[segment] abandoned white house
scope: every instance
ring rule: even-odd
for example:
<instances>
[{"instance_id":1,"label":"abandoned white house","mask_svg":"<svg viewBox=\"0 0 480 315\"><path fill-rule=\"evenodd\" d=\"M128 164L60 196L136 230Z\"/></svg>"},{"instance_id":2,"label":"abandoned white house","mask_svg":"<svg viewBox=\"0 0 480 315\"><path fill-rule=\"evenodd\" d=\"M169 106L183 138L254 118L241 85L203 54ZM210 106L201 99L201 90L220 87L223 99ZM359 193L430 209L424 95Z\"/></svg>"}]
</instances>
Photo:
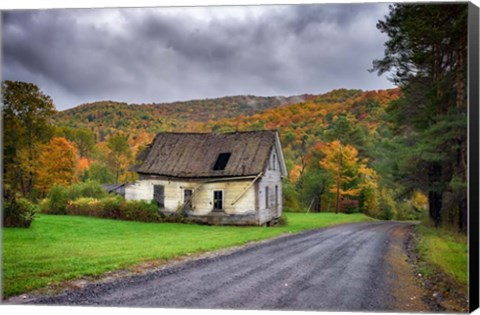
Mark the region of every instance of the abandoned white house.
<instances>
[{"instance_id":1,"label":"abandoned white house","mask_svg":"<svg viewBox=\"0 0 480 315\"><path fill-rule=\"evenodd\" d=\"M209 133L159 133L152 142L140 156L141 163L134 169L139 175L139 181L126 187L125 196L127 200L156 200L163 214L171 214L177 211L182 211L195 221L211 224L254 225L270 225L278 219L282 212L282 177L287 176L287 172L278 133L274 131L251 131L219 134Z\"/></svg>"}]
</instances>

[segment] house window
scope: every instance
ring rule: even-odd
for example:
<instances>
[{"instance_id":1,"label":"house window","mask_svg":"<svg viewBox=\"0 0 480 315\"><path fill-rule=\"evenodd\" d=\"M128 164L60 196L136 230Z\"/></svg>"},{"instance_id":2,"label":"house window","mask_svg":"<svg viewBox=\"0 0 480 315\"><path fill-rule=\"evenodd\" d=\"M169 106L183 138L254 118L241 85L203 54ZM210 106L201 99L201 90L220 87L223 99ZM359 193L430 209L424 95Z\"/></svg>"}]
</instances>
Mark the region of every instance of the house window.
<instances>
[{"instance_id":1,"label":"house window","mask_svg":"<svg viewBox=\"0 0 480 315\"><path fill-rule=\"evenodd\" d=\"M279 198L278 193L278 187L276 184L275 189L275 207L278 207L278 196Z\"/></svg>"},{"instance_id":2,"label":"house window","mask_svg":"<svg viewBox=\"0 0 480 315\"><path fill-rule=\"evenodd\" d=\"M219 190L213 192L213 202L214 210L223 210L223 191Z\"/></svg>"},{"instance_id":3,"label":"house window","mask_svg":"<svg viewBox=\"0 0 480 315\"><path fill-rule=\"evenodd\" d=\"M269 187L265 187L265 207L268 208L269 206Z\"/></svg>"},{"instance_id":4,"label":"house window","mask_svg":"<svg viewBox=\"0 0 480 315\"><path fill-rule=\"evenodd\" d=\"M165 207L164 202L165 197L164 192L164 186L162 185L154 185L153 188L153 195L154 199L157 203L160 208L164 208Z\"/></svg>"},{"instance_id":5,"label":"house window","mask_svg":"<svg viewBox=\"0 0 480 315\"><path fill-rule=\"evenodd\" d=\"M273 154L273 158L272 167L274 171L276 168L276 156L277 155Z\"/></svg>"},{"instance_id":6,"label":"house window","mask_svg":"<svg viewBox=\"0 0 480 315\"><path fill-rule=\"evenodd\" d=\"M228 162L231 155L231 153L227 153L229 152L225 153L220 153L214 165L213 170L224 170Z\"/></svg>"},{"instance_id":7,"label":"house window","mask_svg":"<svg viewBox=\"0 0 480 315\"><path fill-rule=\"evenodd\" d=\"M184 209L187 210L192 210L192 203L193 191L190 189L185 189L184 192Z\"/></svg>"}]
</instances>

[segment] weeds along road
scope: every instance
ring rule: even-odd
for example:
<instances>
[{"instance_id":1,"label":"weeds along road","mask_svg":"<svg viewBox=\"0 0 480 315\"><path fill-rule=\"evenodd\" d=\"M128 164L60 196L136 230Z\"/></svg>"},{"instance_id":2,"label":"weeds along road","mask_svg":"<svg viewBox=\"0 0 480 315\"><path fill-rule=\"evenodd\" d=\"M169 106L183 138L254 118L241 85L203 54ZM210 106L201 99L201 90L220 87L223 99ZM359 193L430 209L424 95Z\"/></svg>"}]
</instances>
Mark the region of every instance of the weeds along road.
<instances>
[{"instance_id":1,"label":"weeds along road","mask_svg":"<svg viewBox=\"0 0 480 315\"><path fill-rule=\"evenodd\" d=\"M161 270L101 284L92 284L80 290L68 292L58 296L39 298L32 303L39 304L131 306L191 308L258 309L359 311L394 310L393 289L389 287L393 277L387 258L393 230L409 226L405 224L392 222L375 222L350 224L298 234L247 247L226 255L191 261Z\"/></svg>"}]
</instances>

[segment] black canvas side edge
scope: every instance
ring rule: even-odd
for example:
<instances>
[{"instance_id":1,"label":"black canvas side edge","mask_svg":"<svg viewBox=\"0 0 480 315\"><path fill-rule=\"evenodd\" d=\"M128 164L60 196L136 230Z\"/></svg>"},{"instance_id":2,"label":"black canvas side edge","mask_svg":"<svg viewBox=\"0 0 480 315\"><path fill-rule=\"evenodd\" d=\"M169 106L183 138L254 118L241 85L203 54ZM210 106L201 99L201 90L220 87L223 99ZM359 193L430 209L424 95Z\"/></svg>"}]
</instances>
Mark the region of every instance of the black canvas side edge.
<instances>
[{"instance_id":1,"label":"black canvas side edge","mask_svg":"<svg viewBox=\"0 0 480 315\"><path fill-rule=\"evenodd\" d=\"M469 105L469 179L468 183L469 191L469 285L469 311L472 312L479 307L479 203L479 8L471 2L468 5L468 55L469 67L468 71Z\"/></svg>"}]
</instances>

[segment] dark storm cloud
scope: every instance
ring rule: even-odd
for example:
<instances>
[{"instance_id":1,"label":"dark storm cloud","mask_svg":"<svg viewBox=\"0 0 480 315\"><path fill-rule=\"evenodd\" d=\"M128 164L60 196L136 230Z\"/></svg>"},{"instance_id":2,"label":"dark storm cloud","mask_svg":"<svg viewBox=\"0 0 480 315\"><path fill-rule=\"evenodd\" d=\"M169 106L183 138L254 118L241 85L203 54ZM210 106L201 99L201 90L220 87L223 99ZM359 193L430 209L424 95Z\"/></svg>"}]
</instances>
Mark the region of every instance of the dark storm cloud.
<instances>
[{"instance_id":1,"label":"dark storm cloud","mask_svg":"<svg viewBox=\"0 0 480 315\"><path fill-rule=\"evenodd\" d=\"M236 7L153 8L135 9L106 9L11 11L3 13L3 78L33 82L53 98L59 108L67 108L83 102L108 99L139 103L169 101L243 94L266 95L290 95L306 93L321 93L336 88L380 89L392 86L385 80L367 72L372 60L382 56L384 38L375 28L376 21L387 13L387 4L323 4L316 5Z\"/></svg>"}]
</instances>

